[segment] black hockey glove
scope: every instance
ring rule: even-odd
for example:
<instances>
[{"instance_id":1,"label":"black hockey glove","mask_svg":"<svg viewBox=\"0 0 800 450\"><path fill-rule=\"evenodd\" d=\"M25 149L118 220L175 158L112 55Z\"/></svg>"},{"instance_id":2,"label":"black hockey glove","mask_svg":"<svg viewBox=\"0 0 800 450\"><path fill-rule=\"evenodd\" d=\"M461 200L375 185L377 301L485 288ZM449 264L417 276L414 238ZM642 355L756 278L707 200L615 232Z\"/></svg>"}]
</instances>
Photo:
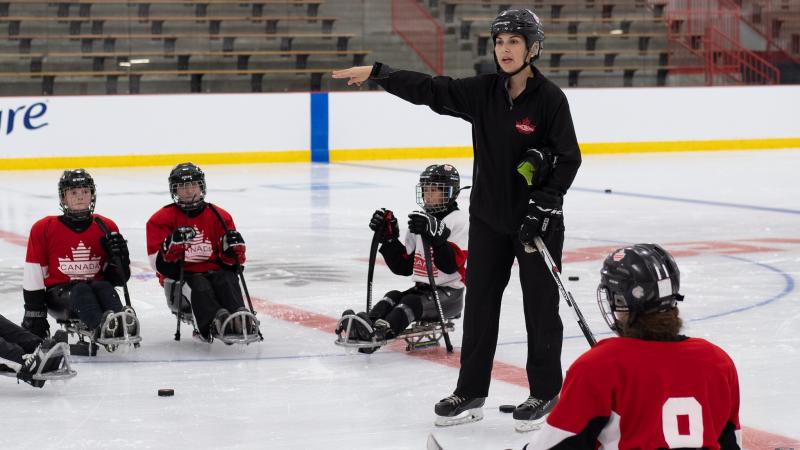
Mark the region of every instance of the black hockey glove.
<instances>
[{"instance_id":1,"label":"black hockey glove","mask_svg":"<svg viewBox=\"0 0 800 450\"><path fill-rule=\"evenodd\" d=\"M50 327L47 319L47 315L46 311L26 310L21 326L25 329L38 336L43 339L47 338L50 334L49 331Z\"/></svg>"},{"instance_id":2,"label":"black hockey glove","mask_svg":"<svg viewBox=\"0 0 800 450\"><path fill-rule=\"evenodd\" d=\"M178 227L166 238L162 244L162 256L165 262L174 262L183 259L185 250L189 243L196 235L195 230L191 227Z\"/></svg>"},{"instance_id":3,"label":"black hockey glove","mask_svg":"<svg viewBox=\"0 0 800 450\"><path fill-rule=\"evenodd\" d=\"M382 208L375 211L372 216L368 227L372 230L380 233L380 243L385 244L399 238L399 229L397 220L392 211Z\"/></svg>"},{"instance_id":4,"label":"black hockey glove","mask_svg":"<svg viewBox=\"0 0 800 450\"><path fill-rule=\"evenodd\" d=\"M422 238L433 246L437 247L445 243L450 235L450 231L442 221L433 216L421 211L416 211L409 214L409 220L408 224L410 233L419 234Z\"/></svg>"},{"instance_id":5,"label":"black hockey glove","mask_svg":"<svg viewBox=\"0 0 800 450\"><path fill-rule=\"evenodd\" d=\"M47 320L47 311L46 294L45 289L29 290L23 289L24 308L25 310L23 321L21 325L23 328L35 334L43 339L49 336L49 324Z\"/></svg>"},{"instance_id":6,"label":"black hockey glove","mask_svg":"<svg viewBox=\"0 0 800 450\"><path fill-rule=\"evenodd\" d=\"M235 230L229 230L221 237L220 244L220 258L223 263L232 266L244 264L246 247L245 242L241 234Z\"/></svg>"},{"instance_id":7,"label":"black hockey glove","mask_svg":"<svg viewBox=\"0 0 800 450\"><path fill-rule=\"evenodd\" d=\"M563 219L562 207L563 203L563 198L559 195L543 191L536 190L531 193L528 208L528 212L526 216L523 220L519 232L519 239L524 244L531 244L536 236L546 239L549 232L558 227Z\"/></svg>"},{"instance_id":8,"label":"black hockey glove","mask_svg":"<svg viewBox=\"0 0 800 450\"><path fill-rule=\"evenodd\" d=\"M542 149L530 148L525 153L522 160L517 164L517 170L525 179L527 186L532 189L537 189L542 187L552 171L553 167L551 152L547 149Z\"/></svg>"},{"instance_id":9,"label":"black hockey glove","mask_svg":"<svg viewBox=\"0 0 800 450\"><path fill-rule=\"evenodd\" d=\"M120 233L116 232L111 232L107 237L103 235L100 239L101 246L109 257L120 257L123 263L129 260L129 252L126 241Z\"/></svg>"}]
</instances>

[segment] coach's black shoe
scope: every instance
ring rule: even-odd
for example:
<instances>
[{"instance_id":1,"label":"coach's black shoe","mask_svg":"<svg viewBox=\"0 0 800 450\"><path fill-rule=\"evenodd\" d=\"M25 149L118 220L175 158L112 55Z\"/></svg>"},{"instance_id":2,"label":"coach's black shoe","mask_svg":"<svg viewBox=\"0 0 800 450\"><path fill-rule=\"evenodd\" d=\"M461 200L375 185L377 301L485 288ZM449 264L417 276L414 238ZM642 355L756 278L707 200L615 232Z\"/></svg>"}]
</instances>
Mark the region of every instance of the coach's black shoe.
<instances>
[{"instance_id":1,"label":"coach's black shoe","mask_svg":"<svg viewBox=\"0 0 800 450\"><path fill-rule=\"evenodd\" d=\"M435 424L438 426L449 426L478 421L483 418L482 408L485 402L485 398L468 398L456 394L452 394L436 403L435 410L437 417Z\"/></svg>"},{"instance_id":2,"label":"coach's black shoe","mask_svg":"<svg viewBox=\"0 0 800 450\"><path fill-rule=\"evenodd\" d=\"M520 432L525 432L539 429L546 419L547 414L549 414L557 404L559 397L557 396L549 400L543 400L530 396L526 401L516 407L513 413L513 417L515 420L515 429Z\"/></svg>"}]
</instances>

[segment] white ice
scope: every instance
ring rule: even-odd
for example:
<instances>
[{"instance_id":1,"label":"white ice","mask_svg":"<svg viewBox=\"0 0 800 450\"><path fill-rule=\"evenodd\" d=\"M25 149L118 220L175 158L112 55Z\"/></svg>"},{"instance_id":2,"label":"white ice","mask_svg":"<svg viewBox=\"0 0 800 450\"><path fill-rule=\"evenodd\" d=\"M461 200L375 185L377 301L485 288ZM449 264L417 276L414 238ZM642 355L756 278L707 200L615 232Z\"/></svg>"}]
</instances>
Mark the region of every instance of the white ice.
<instances>
[{"instance_id":1,"label":"white ice","mask_svg":"<svg viewBox=\"0 0 800 450\"><path fill-rule=\"evenodd\" d=\"M140 349L110 354L101 349L96 357L72 357L79 376L66 383L49 383L41 390L0 377L3 418L0 422L0 448L148 448L423 449L429 433L434 433L446 449L520 449L530 436L514 432L511 416L497 411L500 404L519 403L529 395L523 384L493 379L483 421L451 428L434 427L433 404L454 390L458 363L443 364L446 354L441 348L410 355L401 347L385 348L370 356L348 355L334 344L333 322L345 308L364 309L369 231L366 225L374 208L393 208L405 231L404 215L416 208L414 190L419 172L431 161L380 161L348 164L296 164L205 166L210 200L231 211L248 244L247 283L261 321L265 341L243 349L192 342L189 327L183 326L183 341L174 342L175 321L166 309L164 296L146 261L144 221L170 199L167 190L168 167L92 169L99 191L96 211L115 220L128 240L135 268L129 288L143 327L143 343ZM581 280L567 283L593 330L602 338L610 336L594 302L601 256L615 246L644 241L657 242L676 253L681 271L687 334L709 339L726 349L737 363L741 380L741 422L749 428L800 440L800 295L797 284L800 273L800 150L587 156L566 201L565 276L579 276ZM27 234L35 219L57 213L56 170L4 173L0 196L0 312L17 323L22 316L21 280ZM526 350L519 283L515 271L505 295L496 360L524 374ZM563 369L588 347L564 302L561 312L565 327ZM411 284L379 264L375 278L375 295ZM449 160L460 169L463 185L471 184L472 160ZM158 388L175 388L175 397L157 398ZM452 338L458 352L461 338L460 321ZM469 200L465 194L459 204L466 209Z\"/></svg>"}]
</instances>

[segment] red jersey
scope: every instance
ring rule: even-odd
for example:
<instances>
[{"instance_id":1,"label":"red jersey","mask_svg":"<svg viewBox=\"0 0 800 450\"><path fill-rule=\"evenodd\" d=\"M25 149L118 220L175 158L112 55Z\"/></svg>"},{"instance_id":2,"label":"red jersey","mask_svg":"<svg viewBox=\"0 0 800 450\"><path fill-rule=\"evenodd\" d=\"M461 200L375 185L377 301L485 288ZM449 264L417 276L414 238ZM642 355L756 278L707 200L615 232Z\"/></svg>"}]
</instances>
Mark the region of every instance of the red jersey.
<instances>
[{"instance_id":1,"label":"red jersey","mask_svg":"<svg viewBox=\"0 0 800 450\"><path fill-rule=\"evenodd\" d=\"M218 258L220 241L225 232L222 222L211 209L211 204L207 204L201 213L194 217L189 216L173 203L162 208L152 215L146 225L147 251L152 268L157 272L156 263L156 258L163 242L178 227L191 227L196 231L196 236L188 245L185 253L184 270L188 272L203 273L222 269ZM213 205L225 222L228 230L235 230L235 225L231 216L228 212L217 206ZM163 275L159 273L159 278L163 283Z\"/></svg>"},{"instance_id":2,"label":"red jersey","mask_svg":"<svg viewBox=\"0 0 800 450\"><path fill-rule=\"evenodd\" d=\"M67 226L56 216L48 216L33 224L28 241L24 271L23 288L29 291L35 291L76 280L101 280L108 261L106 253L100 243L100 239L104 234L94 219L86 230L77 232ZM92 214L93 219L98 216L111 232L119 232L117 225L112 220L98 214Z\"/></svg>"},{"instance_id":3,"label":"red jersey","mask_svg":"<svg viewBox=\"0 0 800 450\"><path fill-rule=\"evenodd\" d=\"M691 338L676 342L649 341L630 338L610 338L602 341L578 358L568 370L559 402L548 417L545 425L536 434L527 449L571 448L632 449L688 448L727 449L741 449L741 433L738 415L740 401L737 371L731 358L720 348L703 339Z\"/></svg>"}]
</instances>

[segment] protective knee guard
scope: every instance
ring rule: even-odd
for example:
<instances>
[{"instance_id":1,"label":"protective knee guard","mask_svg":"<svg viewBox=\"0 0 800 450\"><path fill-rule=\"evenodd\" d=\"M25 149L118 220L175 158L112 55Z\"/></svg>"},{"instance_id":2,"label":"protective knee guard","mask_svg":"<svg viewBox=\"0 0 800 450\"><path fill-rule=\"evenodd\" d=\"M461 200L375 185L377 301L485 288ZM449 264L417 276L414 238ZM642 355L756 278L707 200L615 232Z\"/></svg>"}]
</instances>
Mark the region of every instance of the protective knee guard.
<instances>
[{"instance_id":1,"label":"protective knee guard","mask_svg":"<svg viewBox=\"0 0 800 450\"><path fill-rule=\"evenodd\" d=\"M440 300L445 318L456 318L461 316L464 306L464 289L441 288L440 291Z\"/></svg>"},{"instance_id":2,"label":"protective knee guard","mask_svg":"<svg viewBox=\"0 0 800 450\"><path fill-rule=\"evenodd\" d=\"M414 321L416 317L411 307L405 304L401 304L396 307L387 315L386 320L390 325L392 331L395 336L399 335L404 330Z\"/></svg>"},{"instance_id":3,"label":"protective knee guard","mask_svg":"<svg viewBox=\"0 0 800 450\"><path fill-rule=\"evenodd\" d=\"M181 291L181 285L176 280L166 279L164 282L164 289L167 305L171 312L176 313L178 312L179 304L181 309L181 313L186 316L191 316L192 310L188 298Z\"/></svg>"},{"instance_id":4,"label":"protective knee guard","mask_svg":"<svg viewBox=\"0 0 800 450\"><path fill-rule=\"evenodd\" d=\"M390 312L399 302L403 294L399 291L394 290L386 293L382 299L375 304L369 312L369 318L373 321L381 318L385 318Z\"/></svg>"}]
</instances>

